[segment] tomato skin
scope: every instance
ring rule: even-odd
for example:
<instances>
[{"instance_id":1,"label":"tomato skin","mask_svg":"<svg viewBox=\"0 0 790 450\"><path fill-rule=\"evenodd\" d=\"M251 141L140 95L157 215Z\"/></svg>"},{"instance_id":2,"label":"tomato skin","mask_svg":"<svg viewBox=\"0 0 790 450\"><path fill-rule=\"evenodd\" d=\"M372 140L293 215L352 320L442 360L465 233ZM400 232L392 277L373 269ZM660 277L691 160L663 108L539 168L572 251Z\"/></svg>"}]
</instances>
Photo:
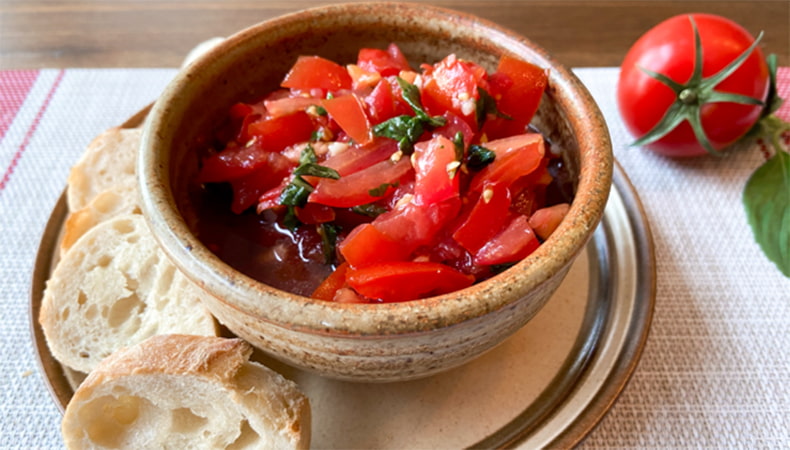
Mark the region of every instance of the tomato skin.
<instances>
[{"instance_id":1,"label":"tomato skin","mask_svg":"<svg viewBox=\"0 0 790 450\"><path fill-rule=\"evenodd\" d=\"M530 216L528 222L538 236L543 240L547 239L559 225L570 209L569 203L561 203L555 205L538 209Z\"/></svg>"},{"instance_id":2,"label":"tomato skin","mask_svg":"<svg viewBox=\"0 0 790 450\"><path fill-rule=\"evenodd\" d=\"M338 250L347 262L354 267L360 267L370 264L389 261L397 261L406 260L409 255L408 248L402 245L401 243L391 239L370 223L366 223L358 226L352 230L349 234L338 246Z\"/></svg>"},{"instance_id":3,"label":"tomato skin","mask_svg":"<svg viewBox=\"0 0 790 450\"><path fill-rule=\"evenodd\" d=\"M484 147L494 152L496 156L493 162L486 166L475 175L470 183L469 190L473 192L482 192L483 185L487 182L497 182L509 186L520 178L531 173L540 167L545 154L544 140L540 134L528 133L487 142Z\"/></svg>"},{"instance_id":4,"label":"tomato skin","mask_svg":"<svg viewBox=\"0 0 790 450\"><path fill-rule=\"evenodd\" d=\"M303 111L299 111L292 114L271 118L265 118L249 124L247 131L250 136L257 138L257 144L262 150L272 152L279 152L292 145L310 140L314 129L314 125L309 115Z\"/></svg>"},{"instance_id":5,"label":"tomato skin","mask_svg":"<svg viewBox=\"0 0 790 450\"><path fill-rule=\"evenodd\" d=\"M531 227L529 225L528 220L524 215L519 215L512 218L502 231L494 237L479 250L474 256L474 262L479 265L495 265L516 262L526 257L539 247L540 243Z\"/></svg>"},{"instance_id":6,"label":"tomato skin","mask_svg":"<svg viewBox=\"0 0 790 450\"><path fill-rule=\"evenodd\" d=\"M548 82L548 75L546 70L527 62L503 54L500 60L497 70L490 78L491 90L490 94L497 100L497 107L500 112L511 117L508 119L500 117L489 118L483 126L483 133L491 140L524 133L537 110L544 91Z\"/></svg>"},{"instance_id":7,"label":"tomato skin","mask_svg":"<svg viewBox=\"0 0 790 450\"><path fill-rule=\"evenodd\" d=\"M454 143L442 136L437 136L428 141L417 143L414 147L413 161L415 173L414 200L417 205L429 206L451 198L459 196L459 176L457 169L448 171L448 166L456 160Z\"/></svg>"},{"instance_id":8,"label":"tomato skin","mask_svg":"<svg viewBox=\"0 0 790 450\"><path fill-rule=\"evenodd\" d=\"M311 298L328 301L333 301L338 290L345 286L346 282L346 276L349 266L347 263L342 263L326 278L322 282L311 294Z\"/></svg>"},{"instance_id":9,"label":"tomato skin","mask_svg":"<svg viewBox=\"0 0 790 450\"><path fill-rule=\"evenodd\" d=\"M411 67L405 57L395 43L391 43L386 50L367 48L360 49L358 56L357 65L365 70L372 72L377 72L382 76L398 75L402 71L410 71Z\"/></svg>"},{"instance_id":10,"label":"tomato skin","mask_svg":"<svg viewBox=\"0 0 790 450\"><path fill-rule=\"evenodd\" d=\"M491 196L480 195L467 214L461 213L466 217L452 234L453 239L458 242L461 246L471 253L475 253L489 241L495 234L499 232L506 223L511 202L510 192L504 184L498 183L486 183L483 188L483 192L489 191Z\"/></svg>"},{"instance_id":11,"label":"tomato skin","mask_svg":"<svg viewBox=\"0 0 790 450\"><path fill-rule=\"evenodd\" d=\"M364 144L370 141L372 137L368 120L362 105L359 99L352 94L324 100L320 103L350 138L359 143Z\"/></svg>"},{"instance_id":12,"label":"tomato skin","mask_svg":"<svg viewBox=\"0 0 790 450\"><path fill-rule=\"evenodd\" d=\"M395 163L389 160L384 160L365 169L343 177L337 180L321 178L310 195L308 201L335 207L347 208L373 202L383 197L392 190L392 186L388 187L378 196L374 196L370 191L387 184L397 184L402 177L412 168L408 159L404 158Z\"/></svg>"},{"instance_id":13,"label":"tomato skin","mask_svg":"<svg viewBox=\"0 0 790 450\"><path fill-rule=\"evenodd\" d=\"M676 97L671 89L640 70L639 66L665 75L678 83L686 83L691 76L694 66L694 37L689 15L679 15L666 20L646 32L631 48L623 61L617 87L617 99L622 118L629 131L637 138L643 136L657 124ZM704 56L702 72L704 78L716 73L735 59L753 43L754 39L744 28L729 19L709 14L691 14L699 30ZM701 109L701 123L714 149L721 149L733 143L745 134L759 118L762 108L757 105L745 105L725 102L705 104ZM741 94L765 101L769 86L769 71L762 51L758 46L734 73L716 86L717 91ZM698 143L689 124L685 121L666 136L646 147L660 154L672 157L692 157L707 154L706 150Z\"/></svg>"},{"instance_id":14,"label":"tomato skin","mask_svg":"<svg viewBox=\"0 0 790 450\"><path fill-rule=\"evenodd\" d=\"M327 59L317 56L299 56L294 65L285 77L281 84L282 87L301 90L316 88L323 89L330 91L335 91L343 89L351 89L352 85L352 80L345 67Z\"/></svg>"},{"instance_id":15,"label":"tomato skin","mask_svg":"<svg viewBox=\"0 0 790 450\"><path fill-rule=\"evenodd\" d=\"M346 279L347 283L362 295L385 302L395 302L412 300L433 295L439 295L468 287L475 281L473 276L464 274L446 265L432 262L418 262L402 261L373 264L358 269L352 268L347 272Z\"/></svg>"}]
</instances>

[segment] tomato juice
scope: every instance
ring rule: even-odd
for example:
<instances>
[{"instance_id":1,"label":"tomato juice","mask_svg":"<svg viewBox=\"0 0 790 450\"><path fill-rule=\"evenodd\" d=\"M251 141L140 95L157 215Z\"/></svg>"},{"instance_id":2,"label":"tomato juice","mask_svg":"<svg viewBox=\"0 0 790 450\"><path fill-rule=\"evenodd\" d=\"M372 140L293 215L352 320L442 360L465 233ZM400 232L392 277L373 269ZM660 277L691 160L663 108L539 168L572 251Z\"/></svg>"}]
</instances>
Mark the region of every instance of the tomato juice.
<instances>
[{"instance_id":1,"label":"tomato juice","mask_svg":"<svg viewBox=\"0 0 790 450\"><path fill-rule=\"evenodd\" d=\"M262 99L233 105L200 160L197 233L202 242L224 261L244 273L274 287L297 294L335 302L381 302L406 301L454 291L488 278L527 256L545 240L562 220L572 197L572 182L561 157L531 124L548 80L545 69L504 55L492 74L477 64L450 55L439 62L412 67L395 43L384 49L361 49L355 64L341 65L318 56L300 56L277 89Z\"/></svg>"}]
</instances>

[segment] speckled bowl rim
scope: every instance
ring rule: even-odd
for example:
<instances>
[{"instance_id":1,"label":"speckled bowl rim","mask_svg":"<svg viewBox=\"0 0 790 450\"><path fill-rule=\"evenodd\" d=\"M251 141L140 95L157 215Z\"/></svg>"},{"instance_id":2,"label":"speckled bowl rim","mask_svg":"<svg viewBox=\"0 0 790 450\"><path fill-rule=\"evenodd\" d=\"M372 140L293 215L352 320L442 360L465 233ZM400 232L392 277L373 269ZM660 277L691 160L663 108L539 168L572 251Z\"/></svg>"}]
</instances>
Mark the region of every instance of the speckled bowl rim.
<instances>
[{"instance_id":1,"label":"speckled bowl rim","mask_svg":"<svg viewBox=\"0 0 790 450\"><path fill-rule=\"evenodd\" d=\"M323 6L281 16L247 28L230 37L178 73L155 104L144 129L138 167L143 211L164 251L187 276L239 311L285 328L313 334L352 337L376 337L426 332L480 318L513 302L524 300L525 295L566 268L582 250L602 217L612 180L612 154L610 138L603 116L589 93L577 77L530 40L489 21L462 12L420 4L384 2L367 2ZM156 147L157 130L167 119L170 102L177 101L191 74L200 72L217 60L232 57L232 49L259 33L329 14L362 14L378 8L389 10L378 18L401 14L452 22L453 26L465 27L478 39L493 41L506 52L531 51L534 64L549 68L549 88L551 97L567 114L567 119L580 149L580 170L576 197L565 219L550 238L537 250L523 261L491 279L453 293L401 303L369 304L341 304L312 299L276 289L237 272L221 260L200 242L182 219L169 188L168 161L162 161ZM236 298L233 304L223 299ZM407 316L409 321L395 320ZM183 262L191 259L189 267Z\"/></svg>"}]
</instances>

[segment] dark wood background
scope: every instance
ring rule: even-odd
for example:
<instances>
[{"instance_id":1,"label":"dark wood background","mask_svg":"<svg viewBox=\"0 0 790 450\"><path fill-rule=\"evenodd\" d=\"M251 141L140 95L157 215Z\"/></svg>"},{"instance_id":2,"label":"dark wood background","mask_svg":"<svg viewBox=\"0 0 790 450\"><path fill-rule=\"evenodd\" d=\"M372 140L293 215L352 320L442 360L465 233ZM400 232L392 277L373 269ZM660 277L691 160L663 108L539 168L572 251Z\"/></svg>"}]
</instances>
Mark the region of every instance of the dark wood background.
<instances>
[{"instance_id":1,"label":"dark wood background","mask_svg":"<svg viewBox=\"0 0 790 450\"><path fill-rule=\"evenodd\" d=\"M192 46L212 37L228 35L245 27L272 17L301 9L333 2L297 0L280 1L258 0L211 1L207 0L0 0L0 69L63 67L177 67ZM643 32L667 17L687 12L709 12L726 16L737 21L755 35L762 29L766 34L762 45L767 51L778 55L780 65L790 65L790 0L744 1L608 1L456 0L423 2L473 13L523 34L545 48L564 64L574 66L618 66L627 49Z\"/></svg>"}]
</instances>

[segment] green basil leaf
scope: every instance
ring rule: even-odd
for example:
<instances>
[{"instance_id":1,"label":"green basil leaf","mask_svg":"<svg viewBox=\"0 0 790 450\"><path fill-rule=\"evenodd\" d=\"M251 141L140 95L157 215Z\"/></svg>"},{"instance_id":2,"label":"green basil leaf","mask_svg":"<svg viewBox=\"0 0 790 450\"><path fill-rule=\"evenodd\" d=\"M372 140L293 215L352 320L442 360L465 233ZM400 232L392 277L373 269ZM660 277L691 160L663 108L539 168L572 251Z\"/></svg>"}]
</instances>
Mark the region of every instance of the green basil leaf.
<instances>
[{"instance_id":1,"label":"green basil leaf","mask_svg":"<svg viewBox=\"0 0 790 450\"><path fill-rule=\"evenodd\" d=\"M743 203L746 211L747 217L756 241L766 255L786 277L790 278L790 154L778 150L775 155L754 172L747 182L743 194Z\"/></svg>"},{"instance_id":2,"label":"green basil leaf","mask_svg":"<svg viewBox=\"0 0 790 450\"><path fill-rule=\"evenodd\" d=\"M295 231L299 226L301 224L296 215L294 206L288 205L283 221L284 226L291 231Z\"/></svg>"},{"instance_id":3,"label":"green basil leaf","mask_svg":"<svg viewBox=\"0 0 790 450\"><path fill-rule=\"evenodd\" d=\"M284 187L279 199L280 204L290 206L303 206L305 205L310 194L313 190L312 186L300 177L295 177L289 184Z\"/></svg>"},{"instance_id":4,"label":"green basil leaf","mask_svg":"<svg viewBox=\"0 0 790 450\"><path fill-rule=\"evenodd\" d=\"M294 170L293 174L296 176L300 176L305 175L333 179L339 179L340 177L339 173L335 170L331 168L323 166L313 163L307 163L299 166Z\"/></svg>"},{"instance_id":5,"label":"green basil leaf","mask_svg":"<svg viewBox=\"0 0 790 450\"><path fill-rule=\"evenodd\" d=\"M477 170L481 169L495 160L496 154L491 150L479 145L470 145L466 163L469 168Z\"/></svg>"},{"instance_id":6,"label":"green basil leaf","mask_svg":"<svg viewBox=\"0 0 790 450\"><path fill-rule=\"evenodd\" d=\"M478 126L478 128L481 128L489 114L512 121L512 117L499 111L496 104L496 101L485 89L478 87L478 98L476 102L476 115Z\"/></svg>"},{"instance_id":7,"label":"green basil leaf","mask_svg":"<svg viewBox=\"0 0 790 450\"><path fill-rule=\"evenodd\" d=\"M397 183L383 183L377 187L369 190L368 192L371 196L376 197L380 197L384 195L389 187L398 187L400 183L396 182Z\"/></svg>"},{"instance_id":8,"label":"green basil leaf","mask_svg":"<svg viewBox=\"0 0 790 450\"><path fill-rule=\"evenodd\" d=\"M375 136L380 136L389 138L398 141L400 150L407 154L410 154L414 143L416 143L424 131L423 122L416 117L405 115L400 115L387 120L374 126L372 130Z\"/></svg>"},{"instance_id":9,"label":"green basil leaf","mask_svg":"<svg viewBox=\"0 0 790 450\"><path fill-rule=\"evenodd\" d=\"M430 117L424 109L421 103L419 87L418 89L415 85L409 83L398 76L397 81L402 90L404 99L412 108L417 118L431 127L440 127L446 124L446 118L439 116Z\"/></svg>"},{"instance_id":10,"label":"green basil leaf","mask_svg":"<svg viewBox=\"0 0 790 450\"><path fill-rule=\"evenodd\" d=\"M372 203L351 207L352 211L359 214L374 218L381 214L382 214L388 211L385 207Z\"/></svg>"},{"instance_id":11,"label":"green basil leaf","mask_svg":"<svg viewBox=\"0 0 790 450\"><path fill-rule=\"evenodd\" d=\"M324 257L325 264L332 264L335 258L336 252L335 253L338 230L338 226L328 223L321 223L317 230L322 239L322 250Z\"/></svg>"},{"instance_id":12,"label":"green basil leaf","mask_svg":"<svg viewBox=\"0 0 790 450\"><path fill-rule=\"evenodd\" d=\"M317 157L314 150L311 145L308 144L302 151L300 154L299 165L309 164L313 164L317 162Z\"/></svg>"},{"instance_id":13,"label":"green basil leaf","mask_svg":"<svg viewBox=\"0 0 790 450\"><path fill-rule=\"evenodd\" d=\"M455 152L455 159L458 161L462 161L465 153L464 138L463 133L459 131L454 135L453 141Z\"/></svg>"}]
</instances>

